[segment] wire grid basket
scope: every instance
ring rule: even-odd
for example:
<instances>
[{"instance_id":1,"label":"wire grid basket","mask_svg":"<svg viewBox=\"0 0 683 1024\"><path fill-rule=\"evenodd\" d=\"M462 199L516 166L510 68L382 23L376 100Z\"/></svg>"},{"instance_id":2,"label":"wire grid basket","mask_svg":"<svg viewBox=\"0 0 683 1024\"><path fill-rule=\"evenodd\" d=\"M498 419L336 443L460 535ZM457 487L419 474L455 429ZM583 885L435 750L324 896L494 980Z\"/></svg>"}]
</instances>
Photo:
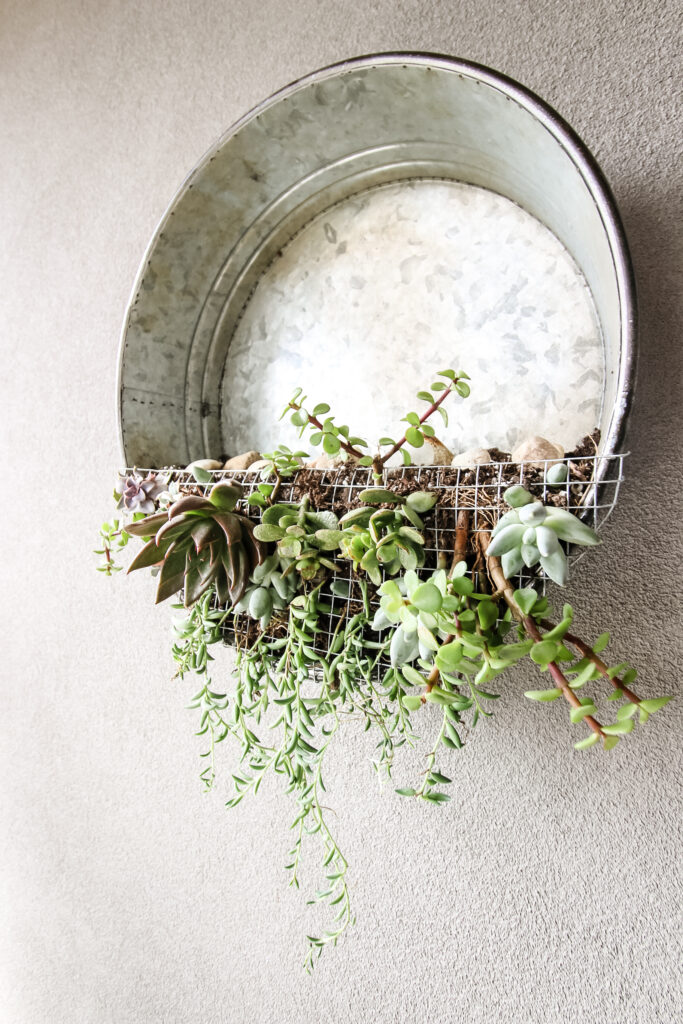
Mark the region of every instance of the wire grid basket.
<instances>
[{"instance_id":1,"label":"wire grid basket","mask_svg":"<svg viewBox=\"0 0 683 1024\"><path fill-rule=\"evenodd\" d=\"M567 469L567 481L557 486L546 482L547 463L519 464L508 462L491 462L468 469L433 466L417 466L385 470L382 485L394 491L433 490L439 492L439 501L425 517L425 565L419 572L423 575L451 564L459 514L467 509L467 527L471 542L480 533L490 531L506 508L502 495L507 487L519 482L545 504L564 507L598 531L614 509L623 479L623 461L627 453L564 458ZM348 464L337 468L305 471L281 482L277 502L297 503L309 492L313 509L334 511L340 516L349 509L362 505L358 495L366 488L379 485L370 469ZM334 634L344 620L362 609L362 591L350 561L338 558L336 571L329 575L319 593L327 610L313 646L318 654L327 655ZM239 482L245 492L239 510L258 521L261 512L245 501L263 481L260 472L215 470L207 483L199 484L190 471L167 468L160 473L186 493L208 494L217 481ZM228 618L222 628L224 642L235 645L237 638L247 643L258 634L258 625L245 614ZM540 594L545 593L546 575L536 567L516 575L512 583L519 587L533 585ZM272 620L266 635L277 637L286 633L287 612ZM475 568L475 587L483 587L485 572ZM331 585L345 583L348 597L340 597ZM575 563L584 549L569 549L570 562ZM368 583L371 604L378 605L375 587ZM135 473L160 472L136 467Z\"/></svg>"}]
</instances>

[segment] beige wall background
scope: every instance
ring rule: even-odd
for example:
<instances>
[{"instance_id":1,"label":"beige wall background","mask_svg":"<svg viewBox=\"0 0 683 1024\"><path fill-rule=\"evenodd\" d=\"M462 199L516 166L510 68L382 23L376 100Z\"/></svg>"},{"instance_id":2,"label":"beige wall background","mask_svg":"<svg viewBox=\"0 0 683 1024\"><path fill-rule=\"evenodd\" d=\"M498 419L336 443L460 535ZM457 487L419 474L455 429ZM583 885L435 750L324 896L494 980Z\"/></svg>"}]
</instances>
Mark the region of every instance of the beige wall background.
<instances>
[{"instance_id":1,"label":"beige wall background","mask_svg":"<svg viewBox=\"0 0 683 1024\"><path fill-rule=\"evenodd\" d=\"M672 0L391 2L160 0L2 0L0 6L0 306L3 483L0 1020L9 1024L408 1022L659 1024L681 1020L681 700L608 756L574 754L565 714L523 701L524 672L508 681L496 716L452 762L455 798L447 808L415 807L374 782L369 737L348 729L334 753L329 796L341 845L348 855L359 923L308 979L300 967L312 913L285 883L291 809L275 781L233 812L224 810L227 782L208 798L201 792L195 719L184 709L194 684L172 681L167 609L153 609L148 578L109 581L94 572L95 529L107 514L118 453L114 403L118 332L139 260L160 215L186 172L228 124L272 91L318 66L359 53L400 48L442 51L489 64L535 89L564 115L594 151L617 195L632 247L641 299L640 370L623 501L606 528L604 546L581 561L569 591L587 631L611 628L615 650L639 665L644 691L680 694L680 544L681 153L680 4ZM318 852L310 849L305 884L315 886ZM409 758L395 784L410 779Z\"/></svg>"}]
</instances>

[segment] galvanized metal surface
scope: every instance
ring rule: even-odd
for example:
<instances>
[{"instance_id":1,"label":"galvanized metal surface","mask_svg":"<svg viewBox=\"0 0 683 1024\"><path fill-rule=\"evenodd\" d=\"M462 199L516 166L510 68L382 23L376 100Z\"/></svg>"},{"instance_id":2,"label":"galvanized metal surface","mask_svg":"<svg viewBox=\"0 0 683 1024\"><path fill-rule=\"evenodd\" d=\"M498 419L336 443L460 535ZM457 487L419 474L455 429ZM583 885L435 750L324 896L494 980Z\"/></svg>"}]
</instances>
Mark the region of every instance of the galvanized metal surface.
<instances>
[{"instance_id":1,"label":"galvanized metal surface","mask_svg":"<svg viewBox=\"0 0 683 1024\"><path fill-rule=\"evenodd\" d=\"M173 200L144 259L125 324L121 350L120 407L122 445L126 464L179 464L234 448L222 432L224 402L240 403L240 392L223 379L230 346L246 304L265 269L293 236L324 210L374 186L414 179L437 178L479 186L512 200L547 226L573 256L589 284L602 329L605 373L601 421L603 453L619 449L634 377L635 300L629 258L616 207L596 165L578 139L547 106L522 87L489 70L461 61L429 55L383 54L326 68L284 89L241 120L202 160Z\"/></svg>"},{"instance_id":2,"label":"galvanized metal surface","mask_svg":"<svg viewBox=\"0 0 683 1024\"><path fill-rule=\"evenodd\" d=\"M401 434L400 417L420 404L414 394L447 365L471 375L471 397L448 399L449 422L436 422L439 439L455 454L476 448L510 450L539 432L570 452L600 421L604 390L604 358L601 332L587 283L566 250L547 228L516 204L486 189L451 181L414 179L368 189L322 212L299 233L264 272L237 323L226 357L221 396L221 427L225 450L272 450L278 441L299 449L298 429L280 416L285 400L300 386L312 401L326 400L339 418L368 441ZM427 446L412 452L413 461L429 463L432 450Z\"/></svg>"}]
</instances>

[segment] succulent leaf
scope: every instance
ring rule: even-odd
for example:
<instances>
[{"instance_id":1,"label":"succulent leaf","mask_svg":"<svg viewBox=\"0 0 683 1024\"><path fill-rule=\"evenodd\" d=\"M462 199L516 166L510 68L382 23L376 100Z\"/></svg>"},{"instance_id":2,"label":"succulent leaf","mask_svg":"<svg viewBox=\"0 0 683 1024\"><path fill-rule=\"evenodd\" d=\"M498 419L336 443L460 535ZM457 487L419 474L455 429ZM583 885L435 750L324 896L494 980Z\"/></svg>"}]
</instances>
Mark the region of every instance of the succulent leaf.
<instances>
[{"instance_id":1,"label":"succulent leaf","mask_svg":"<svg viewBox=\"0 0 683 1024\"><path fill-rule=\"evenodd\" d=\"M536 544L541 556L548 557L561 550L560 543L556 533L547 526L541 525L536 528Z\"/></svg>"},{"instance_id":2,"label":"succulent leaf","mask_svg":"<svg viewBox=\"0 0 683 1024\"><path fill-rule=\"evenodd\" d=\"M145 517L147 518L130 523L126 525L125 529L128 534L137 537L153 537L157 532L168 520L168 515L166 511Z\"/></svg>"},{"instance_id":3,"label":"succulent leaf","mask_svg":"<svg viewBox=\"0 0 683 1024\"><path fill-rule=\"evenodd\" d=\"M386 503L399 504L405 504L406 498L387 489L381 488L371 488L363 491L358 495L359 499L367 504L377 505Z\"/></svg>"},{"instance_id":4,"label":"succulent leaf","mask_svg":"<svg viewBox=\"0 0 683 1024\"><path fill-rule=\"evenodd\" d=\"M520 546L526 527L522 525L510 525L503 528L491 541L488 547L487 555L492 556L500 556Z\"/></svg>"},{"instance_id":5,"label":"succulent leaf","mask_svg":"<svg viewBox=\"0 0 683 1024\"><path fill-rule=\"evenodd\" d=\"M521 508L534 500L529 491L520 484L516 484L506 489L503 494L504 499L508 505L515 509Z\"/></svg>"},{"instance_id":6,"label":"succulent leaf","mask_svg":"<svg viewBox=\"0 0 683 1024\"><path fill-rule=\"evenodd\" d=\"M152 539L145 544L134 559L128 569L129 573L141 568L148 568L158 564L164 557L171 543L170 541L157 545L156 540Z\"/></svg>"},{"instance_id":7,"label":"succulent leaf","mask_svg":"<svg viewBox=\"0 0 683 1024\"><path fill-rule=\"evenodd\" d=\"M521 549L516 548L503 554L501 558L501 565L505 576L509 579L519 573L524 565L524 561Z\"/></svg>"},{"instance_id":8,"label":"succulent leaf","mask_svg":"<svg viewBox=\"0 0 683 1024\"><path fill-rule=\"evenodd\" d=\"M518 513L520 522L528 526L536 526L544 522L547 514L547 511L540 501L533 501L519 508Z\"/></svg>"},{"instance_id":9,"label":"succulent leaf","mask_svg":"<svg viewBox=\"0 0 683 1024\"><path fill-rule=\"evenodd\" d=\"M560 586L565 586L568 578L568 563L564 553L561 549L549 556L541 556L540 562L543 569L550 579Z\"/></svg>"},{"instance_id":10,"label":"succulent leaf","mask_svg":"<svg viewBox=\"0 0 683 1024\"><path fill-rule=\"evenodd\" d=\"M593 530L571 513L564 509L555 508L550 511L545 521L544 525L552 529L561 540L585 546L592 546L600 544L601 540Z\"/></svg>"},{"instance_id":11,"label":"succulent leaf","mask_svg":"<svg viewBox=\"0 0 683 1024\"><path fill-rule=\"evenodd\" d=\"M233 511L243 494L243 490L241 486L235 483L230 484L222 482L215 485L210 492L208 500L215 508L222 512L229 512Z\"/></svg>"}]
</instances>

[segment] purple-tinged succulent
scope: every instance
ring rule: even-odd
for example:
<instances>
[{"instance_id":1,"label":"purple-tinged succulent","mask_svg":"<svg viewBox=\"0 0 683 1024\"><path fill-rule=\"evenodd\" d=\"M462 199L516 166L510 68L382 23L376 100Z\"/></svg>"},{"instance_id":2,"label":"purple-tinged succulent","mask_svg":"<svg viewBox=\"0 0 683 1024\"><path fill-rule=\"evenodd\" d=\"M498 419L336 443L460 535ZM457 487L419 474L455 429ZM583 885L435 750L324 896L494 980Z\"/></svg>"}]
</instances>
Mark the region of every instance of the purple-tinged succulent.
<instances>
[{"instance_id":1,"label":"purple-tinged succulent","mask_svg":"<svg viewBox=\"0 0 683 1024\"><path fill-rule=\"evenodd\" d=\"M256 538L252 521L234 510L243 493L240 485L220 483L214 486L208 497L184 494L168 508L126 526L126 531L135 537L150 538L130 566L128 571L160 565L156 602L162 602L183 588L185 606L189 607L214 584L220 604L225 607L236 603L243 597L254 569L263 563L268 553L267 545Z\"/></svg>"},{"instance_id":2,"label":"purple-tinged succulent","mask_svg":"<svg viewBox=\"0 0 683 1024\"><path fill-rule=\"evenodd\" d=\"M166 485L154 474L150 474L143 479L135 473L126 476L120 475L117 491L121 496L116 507L120 509L124 508L130 512L138 512L149 514L155 511L157 499L166 491Z\"/></svg>"}]
</instances>

